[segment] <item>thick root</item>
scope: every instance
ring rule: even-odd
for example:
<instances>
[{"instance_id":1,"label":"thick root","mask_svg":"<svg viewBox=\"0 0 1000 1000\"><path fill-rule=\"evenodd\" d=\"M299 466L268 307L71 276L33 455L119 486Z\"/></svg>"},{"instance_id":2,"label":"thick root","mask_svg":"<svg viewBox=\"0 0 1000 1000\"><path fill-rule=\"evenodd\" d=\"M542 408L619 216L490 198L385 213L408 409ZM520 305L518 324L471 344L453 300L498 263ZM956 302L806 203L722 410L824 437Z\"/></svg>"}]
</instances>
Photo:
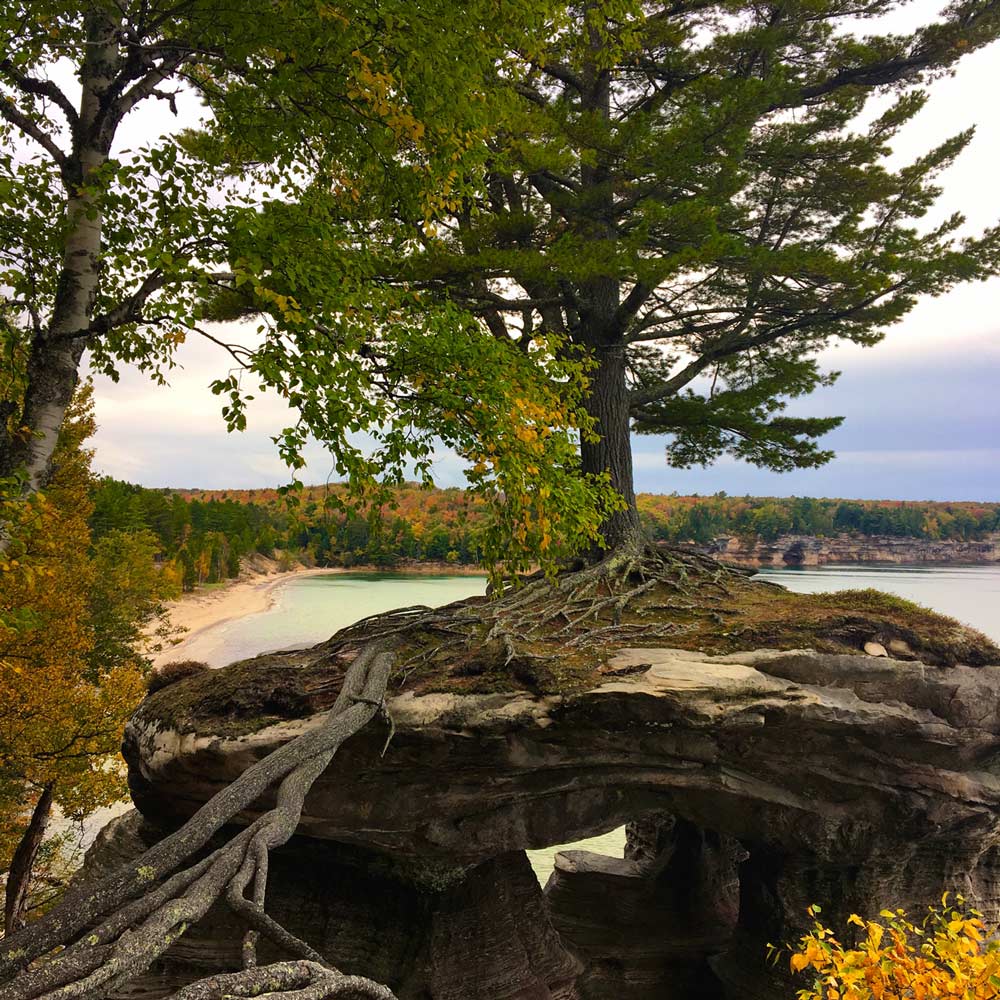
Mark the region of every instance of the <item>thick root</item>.
<instances>
[{"instance_id":1,"label":"thick root","mask_svg":"<svg viewBox=\"0 0 1000 1000\"><path fill-rule=\"evenodd\" d=\"M369 980L345 976L327 965L321 956L267 915L264 909L268 851L287 842L297 829L305 797L343 743L381 711L394 656L384 644L373 643L361 650L345 675L341 691L322 726L270 754L202 807L181 829L105 879L72 892L47 916L4 940L0 960L0 977L15 980L0 988L0 1000L98 1000L142 973L221 898L246 920L252 932L244 942L244 971L231 979L219 976L181 991L191 998L227 995L251 997L272 981L290 984L277 991L292 993L298 998L370 997L374 1000L394 1000L390 990ZM179 871L220 829L252 805L274 783L278 783L275 805L208 857ZM256 968L256 939L261 934L301 961L261 969Z\"/></svg>"},{"instance_id":2,"label":"thick root","mask_svg":"<svg viewBox=\"0 0 1000 1000\"><path fill-rule=\"evenodd\" d=\"M349 657L360 644L374 640L394 644L399 654L395 687L404 687L412 676L426 677L429 664L455 664L460 675L463 663L475 660L475 670L485 661L494 661L516 679L529 684L544 663L564 657L567 650L588 657L595 668L607 645L648 644L682 634L684 626L649 613L651 607L694 607L730 596L731 588L747 584L746 572L720 564L702 555L649 545L612 552L599 562L566 571L552 579L536 576L511 586L488 602L477 599L456 603L440 609L409 608L368 618L339 632L323 648L331 654ZM661 603L649 604L652 597Z\"/></svg>"}]
</instances>

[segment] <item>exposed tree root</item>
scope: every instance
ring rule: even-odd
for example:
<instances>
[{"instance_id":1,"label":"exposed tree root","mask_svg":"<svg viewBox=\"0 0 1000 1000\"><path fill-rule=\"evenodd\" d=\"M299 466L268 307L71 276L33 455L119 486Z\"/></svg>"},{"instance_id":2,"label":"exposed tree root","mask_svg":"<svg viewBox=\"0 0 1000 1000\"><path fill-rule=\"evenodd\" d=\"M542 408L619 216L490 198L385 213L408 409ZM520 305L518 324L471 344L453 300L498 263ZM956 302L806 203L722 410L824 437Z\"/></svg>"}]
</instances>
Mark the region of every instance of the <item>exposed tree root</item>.
<instances>
[{"instance_id":1,"label":"exposed tree root","mask_svg":"<svg viewBox=\"0 0 1000 1000\"><path fill-rule=\"evenodd\" d=\"M186 987L174 994L172 1000L223 1000L227 998L257 997L266 994L269 998L286 996L295 1000L394 1000L394 994L385 987L361 977L341 975L316 962L298 961L256 968L242 972L212 976Z\"/></svg>"},{"instance_id":2,"label":"exposed tree root","mask_svg":"<svg viewBox=\"0 0 1000 1000\"><path fill-rule=\"evenodd\" d=\"M484 650L495 650L503 665L516 675L520 667L530 675L534 665L565 658L567 651L589 655L609 645L647 644L679 635L685 627L649 612L665 605L643 604L644 599L657 592L675 597L669 606L673 611L684 607L686 597L692 609L731 595L731 588L747 584L747 573L698 554L649 545L616 551L597 563L571 570L553 579L534 577L486 602L469 600L438 609L412 607L369 617L337 633L323 649L329 654L348 656L371 639L393 643L399 651L399 684L404 684L409 676L430 661L456 660L470 653L482 659Z\"/></svg>"},{"instance_id":3,"label":"exposed tree root","mask_svg":"<svg viewBox=\"0 0 1000 1000\"><path fill-rule=\"evenodd\" d=\"M309 947L268 916L264 910L268 851L287 842L298 826L304 799L317 777L326 769L342 742L365 726L381 709L394 657L385 642L365 645L348 669L340 693L322 725L267 756L202 807L185 825L137 859L98 882L73 891L48 915L4 940L0 952L0 1000L98 1000L143 972L220 898L246 920L251 930L244 944L244 971L227 977L212 977L183 990L185 998L294 994L295 1000L366 998L393 1000L392 991L374 982L340 973ZM224 827L278 782L275 806L204 859L178 871ZM260 968L256 966L256 936L263 935L300 960Z\"/></svg>"},{"instance_id":4,"label":"exposed tree root","mask_svg":"<svg viewBox=\"0 0 1000 1000\"><path fill-rule=\"evenodd\" d=\"M742 576L702 557L647 548L616 552L594 565L579 568L553 579L533 578L487 602L461 602L443 609L407 608L364 620L336 635L327 646L338 659L352 659L339 693L322 726L271 753L202 807L184 826L131 863L94 884L71 891L57 909L3 942L0 953L0 1000L95 1000L119 989L145 970L220 899L247 922L242 972L204 979L177 994L185 1000L220 997L293 994L296 1000L393 997L383 985L337 972L313 949L267 915L265 905L269 850L287 842L298 826L304 799L343 741L384 710L384 699L391 668L398 659L402 679L428 658L494 649L513 675L528 675L565 648L583 650L610 640L620 643L665 637L674 625L638 620L630 612L636 602L660 585L678 596L709 587L726 594L729 583ZM275 805L207 857L190 863L220 829L243 813L277 783ZM263 967L257 966L257 941L264 935L296 960Z\"/></svg>"},{"instance_id":5,"label":"exposed tree root","mask_svg":"<svg viewBox=\"0 0 1000 1000\"><path fill-rule=\"evenodd\" d=\"M202 807L181 829L100 882L71 891L60 906L0 944L0 1000L97 1000L143 972L218 900L224 900L247 923L242 972L207 978L176 994L184 1000L267 995L299 1000L393 997L383 985L340 973L265 912L268 854L295 833L306 794L344 741L382 711L391 670L393 687L405 686L416 671L423 684L452 684L491 670L508 691L512 681L553 691L593 681L610 652L623 646L673 644L724 652L734 648L795 648L794 643L847 652L865 637L903 638L925 662L997 662L1000 649L959 624L893 598L868 592L808 596L791 594L748 579L748 573L697 554L649 546L615 551L596 564L576 567L553 579L534 577L489 599L473 599L438 609L412 607L368 618L336 634L298 672L253 661L188 679L151 696L146 705L153 715L172 707L176 728L204 719L212 703L224 710L255 705L253 699L233 699L232 686L260 684L253 697L271 698L283 683L299 691L288 710L299 711L308 700L301 690L305 679L319 711L339 692L322 725L270 754ZM246 811L276 784L276 804L208 856L191 863L223 826ZM263 935L295 960L258 968L257 943Z\"/></svg>"}]
</instances>

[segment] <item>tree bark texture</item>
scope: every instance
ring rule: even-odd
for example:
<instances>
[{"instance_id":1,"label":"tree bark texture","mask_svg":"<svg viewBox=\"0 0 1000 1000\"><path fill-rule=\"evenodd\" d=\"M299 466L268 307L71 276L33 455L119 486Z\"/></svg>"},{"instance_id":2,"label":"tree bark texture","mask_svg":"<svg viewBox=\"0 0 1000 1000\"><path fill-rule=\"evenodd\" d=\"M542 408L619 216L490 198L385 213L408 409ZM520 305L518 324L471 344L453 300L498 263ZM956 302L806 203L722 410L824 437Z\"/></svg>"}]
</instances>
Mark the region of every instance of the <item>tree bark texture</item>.
<instances>
[{"instance_id":1,"label":"tree bark texture","mask_svg":"<svg viewBox=\"0 0 1000 1000\"><path fill-rule=\"evenodd\" d=\"M306 794L330 762L343 741L363 727L380 711L395 655L376 643L361 649L345 675L341 691L322 725L270 754L208 802L185 825L138 858L98 882L72 891L48 914L2 941L0 954L0 1000L34 1000L58 996L63 1000L100 1000L143 972L219 899L224 899L251 929L270 939L287 953L328 967L331 979L344 976L274 920L263 909L263 895L255 888L266 880L268 851L288 840L297 828ZM249 808L277 782L274 804L223 846L184 870L179 867L200 851L219 830ZM345 992L327 981L315 1000L338 996L392 997L391 992ZM61 947L58 953L40 962L34 961ZM246 969L251 980L261 970ZM296 992L297 1000L305 1000L306 992ZM249 887L255 887L250 899L244 894Z\"/></svg>"},{"instance_id":2,"label":"tree bark texture","mask_svg":"<svg viewBox=\"0 0 1000 1000\"><path fill-rule=\"evenodd\" d=\"M85 17L89 46L80 72L81 92L79 118L73 139L73 151L61 167L67 192L65 207L66 233L62 263L49 324L36 332L31 345L26 387L20 422L27 432L17 436L8 448L0 449L0 477L24 469L26 490L33 492L45 487L60 429L77 386L85 334L93 314L98 289L102 243L102 211L88 185L107 161L117 124L108 111L106 97L121 58L116 23L97 7Z\"/></svg>"},{"instance_id":3,"label":"tree bark texture","mask_svg":"<svg viewBox=\"0 0 1000 1000\"><path fill-rule=\"evenodd\" d=\"M585 473L608 473L613 486L628 506L610 517L601 528L605 542L611 549L638 545L643 537L636 505L630 432L629 397L626 381L626 355L624 343L596 346L594 353L598 366L591 376L590 394L586 406L588 413L597 420L598 441L581 443L582 468Z\"/></svg>"},{"instance_id":4,"label":"tree bark texture","mask_svg":"<svg viewBox=\"0 0 1000 1000\"><path fill-rule=\"evenodd\" d=\"M25 924L24 916L27 909L28 896L33 869L48 826L53 799L52 785L46 785L43 789L33 811L28 825L13 855L7 878L5 897L4 930L7 937Z\"/></svg>"}]
</instances>

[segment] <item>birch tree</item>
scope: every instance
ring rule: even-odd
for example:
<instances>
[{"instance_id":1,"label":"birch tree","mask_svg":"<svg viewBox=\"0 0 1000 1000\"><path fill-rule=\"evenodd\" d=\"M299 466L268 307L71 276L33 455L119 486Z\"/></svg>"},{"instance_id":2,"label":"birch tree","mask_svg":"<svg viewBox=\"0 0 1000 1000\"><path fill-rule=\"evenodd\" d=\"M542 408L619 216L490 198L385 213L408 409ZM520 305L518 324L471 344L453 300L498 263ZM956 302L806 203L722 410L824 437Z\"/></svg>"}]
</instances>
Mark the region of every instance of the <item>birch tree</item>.
<instances>
[{"instance_id":1,"label":"birch tree","mask_svg":"<svg viewBox=\"0 0 1000 1000\"><path fill-rule=\"evenodd\" d=\"M372 280L365 239L344 228L345 206L376 202L408 205L407 212L433 216L462 196L463 178L483 156L494 104L481 85L506 47L542 23L534 3L472 4L456 31L452 7L441 0L377 5L255 0L221 6L204 0L91 0L77 6L34 0L9 6L0 17L0 283L7 288L7 306L32 329L24 397L1 401L0 480L26 495L45 485L56 436L77 382L85 350L94 369L114 377L122 364L135 364L163 382L185 338L202 335L220 346L220 376L214 385L230 430L246 426L246 399L259 389L280 393L291 406L290 424L276 438L276 447L294 472L311 437L325 445L354 496L405 476L431 479L435 450L445 443L469 461L473 484L493 499L498 524L513 511L529 558L553 559L596 531L609 499L600 482L580 479L573 458L579 434L589 432L579 395L586 367L541 341L530 360L482 336L478 321L463 310ZM154 104L172 107L182 90L199 95L206 109L206 127L158 137L138 150L121 149L122 126ZM252 306L260 327L250 341L223 333L210 321L226 318L225 297Z\"/></svg>"}]
</instances>

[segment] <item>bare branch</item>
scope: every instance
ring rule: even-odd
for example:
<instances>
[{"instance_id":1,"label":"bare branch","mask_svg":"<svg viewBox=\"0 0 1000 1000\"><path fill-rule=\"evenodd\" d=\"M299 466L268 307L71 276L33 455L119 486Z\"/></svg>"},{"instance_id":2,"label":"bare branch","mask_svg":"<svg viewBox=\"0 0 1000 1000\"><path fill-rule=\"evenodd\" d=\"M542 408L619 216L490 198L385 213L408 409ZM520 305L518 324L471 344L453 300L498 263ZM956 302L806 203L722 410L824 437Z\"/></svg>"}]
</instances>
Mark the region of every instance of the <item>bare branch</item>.
<instances>
[{"instance_id":1,"label":"bare branch","mask_svg":"<svg viewBox=\"0 0 1000 1000\"><path fill-rule=\"evenodd\" d=\"M114 102L111 109L110 116L113 121L120 121L137 104L150 96L167 97L156 89L168 79L185 63L193 59L193 53L187 49L183 49L163 58L162 62L120 95Z\"/></svg>"},{"instance_id":2,"label":"bare branch","mask_svg":"<svg viewBox=\"0 0 1000 1000\"><path fill-rule=\"evenodd\" d=\"M0 72L8 78L16 88L27 94L44 97L53 101L65 115L71 128L75 130L79 121L77 110L58 86L50 80L39 79L20 72L9 58L0 59Z\"/></svg>"},{"instance_id":3,"label":"bare branch","mask_svg":"<svg viewBox=\"0 0 1000 1000\"><path fill-rule=\"evenodd\" d=\"M143 310L149 298L169 282L160 269L156 269L147 276L133 295L114 306L106 312L93 317L89 327L85 330L70 334L62 335L71 338L99 336L124 325L141 322L143 318Z\"/></svg>"},{"instance_id":4,"label":"bare branch","mask_svg":"<svg viewBox=\"0 0 1000 1000\"><path fill-rule=\"evenodd\" d=\"M58 146L53 138L25 114L11 101L0 99L0 116L18 128L24 134L35 141L44 149L59 168L65 183L69 174L69 159L65 152Z\"/></svg>"},{"instance_id":5,"label":"bare branch","mask_svg":"<svg viewBox=\"0 0 1000 1000\"><path fill-rule=\"evenodd\" d=\"M655 286L650 285L643 282L637 281L627 296L618 307L612 320L612 329L616 336L621 336L627 328L630 322L635 316L652 294Z\"/></svg>"},{"instance_id":6,"label":"bare branch","mask_svg":"<svg viewBox=\"0 0 1000 1000\"><path fill-rule=\"evenodd\" d=\"M553 61L547 61L541 64L536 64L543 73L555 79L582 94L585 88L584 80L567 65Z\"/></svg>"}]
</instances>

